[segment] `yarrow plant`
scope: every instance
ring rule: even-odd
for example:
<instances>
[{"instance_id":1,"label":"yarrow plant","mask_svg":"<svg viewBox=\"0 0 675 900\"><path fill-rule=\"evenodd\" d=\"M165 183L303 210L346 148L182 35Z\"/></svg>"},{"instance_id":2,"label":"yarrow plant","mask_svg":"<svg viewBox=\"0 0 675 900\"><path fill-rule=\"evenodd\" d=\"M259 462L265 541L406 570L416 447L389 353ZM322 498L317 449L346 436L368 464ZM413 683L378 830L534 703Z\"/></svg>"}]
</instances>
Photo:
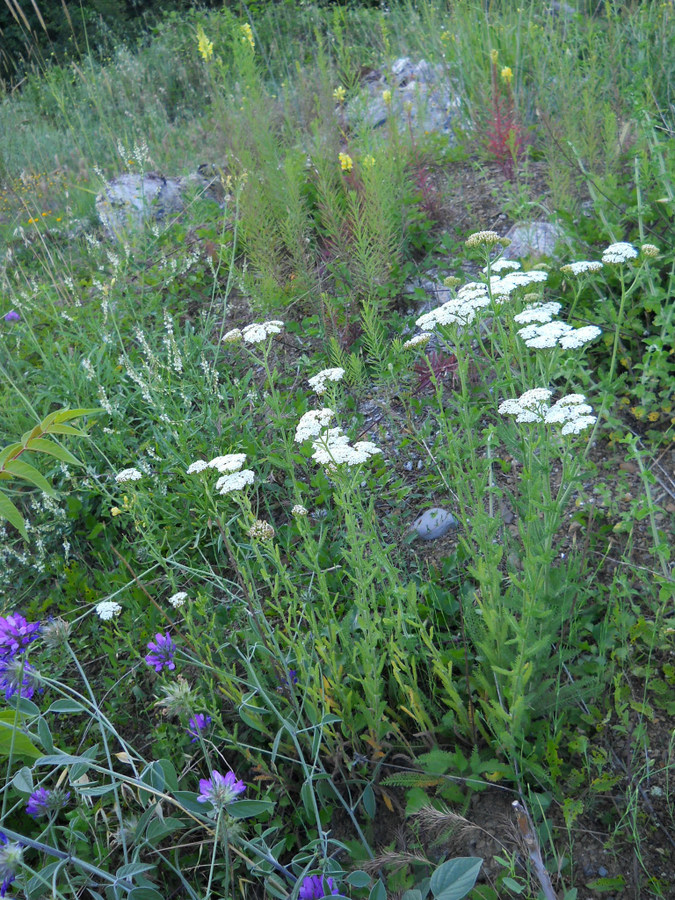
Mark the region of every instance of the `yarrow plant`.
<instances>
[{"instance_id":1,"label":"yarrow plant","mask_svg":"<svg viewBox=\"0 0 675 900\"><path fill-rule=\"evenodd\" d=\"M114 601L107 600L99 602L96 606L95 610L99 618L104 621L109 621L122 612L122 608L120 604Z\"/></svg>"},{"instance_id":2,"label":"yarrow plant","mask_svg":"<svg viewBox=\"0 0 675 900\"><path fill-rule=\"evenodd\" d=\"M336 367L323 370L318 373L309 379L308 383L314 392L319 396L325 393L327 382L338 383L344 376L345 372L344 368Z\"/></svg>"},{"instance_id":3,"label":"yarrow plant","mask_svg":"<svg viewBox=\"0 0 675 900\"><path fill-rule=\"evenodd\" d=\"M116 474L115 479L116 483L134 482L142 479L143 475L139 469L132 467L123 470Z\"/></svg>"}]
</instances>

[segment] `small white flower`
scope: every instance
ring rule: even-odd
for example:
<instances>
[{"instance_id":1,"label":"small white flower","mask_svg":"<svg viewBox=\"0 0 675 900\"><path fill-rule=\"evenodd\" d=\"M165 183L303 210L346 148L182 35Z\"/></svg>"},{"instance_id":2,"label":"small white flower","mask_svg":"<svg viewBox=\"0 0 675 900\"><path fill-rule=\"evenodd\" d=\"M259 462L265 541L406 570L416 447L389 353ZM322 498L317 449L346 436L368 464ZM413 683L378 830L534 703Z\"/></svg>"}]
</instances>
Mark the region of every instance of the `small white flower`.
<instances>
[{"instance_id":1,"label":"small white flower","mask_svg":"<svg viewBox=\"0 0 675 900\"><path fill-rule=\"evenodd\" d=\"M208 467L208 463L203 460L196 460L188 466L187 470L187 474L192 474L199 473L203 471Z\"/></svg>"},{"instance_id":2,"label":"small white flower","mask_svg":"<svg viewBox=\"0 0 675 900\"><path fill-rule=\"evenodd\" d=\"M324 369L308 380L310 387L314 390L317 395L321 395L326 392L326 381L337 382L341 381L345 373L344 369L339 367Z\"/></svg>"},{"instance_id":3,"label":"small white flower","mask_svg":"<svg viewBox=\"0 0 675 900\"><path fill-rule=\"evenodd\" d=\"M600 328L596 326L583 326L561 336L559 340L559 344L562 348L567 350L572 349L577 349L596 338L602 333Z\"/></svg>"},{"instance_id":4,"label":"small white flower","mask_svg":"<svg viewBox=\"0 0 675 900\"><path fill-rule=\"evenodd\" d=\"M522 325L534 322L542 324L552 321L553 316L558 314L561 308L561 304L557 302L553 302L528 304L522 312L515 315L513 320Z\"/></svg>"},{"instance_id":5,"label":"small white flower","mask_svg":"<svg viewBox=\"0 0 675 900\"><path fill-rule=\"evenodd\" d=\"M295 504L291 509L291 513L294 517L298 517L300 518L305 517L309 514L307 508L300 504Z\"/></svg>"},{"instance_id":6,"label":"small white flower","mask_svg":"<svg viewBox=\"0 0 675 900\"><path fill-rule=\"evenodd\" d=\"M321 433L322 429L326 428L329 424L334 415L333 409L325 408L320 410L311 410L304 414L301 418L296 429L295 442L302 443L309 438L316 437Z\"/></svg>"},{"instance_id":7,"label":"small white flower","mask_svg":"<svg viewBox=\"0 0 675 900\"><path fill-rule=\"evenodd\" d=\"M115 477L116 483L123 483L129 481L139 481L142 477L142 473L136 468L128 468L119 472Z\"/></svg>"},{"instance_id":8,"label":"small white flower","mask_svg":"<svg viewBox=\"0 0 675 900\"><path fill-rule=\"evenodd\" d=\"M431 332L422 332L403 343L403 349L412 349L420 346L424 346L428 343L432 336Z\"/></svg>"},{"instance_id":9,"label":"small white flower","mask_svg":"<svg viewBox=\"0 0 675 900\"><path fill-rule=\"evenodd\" d=\"M617 242L608 246L602 255L602 262L606 264L620 264L632 259L637 258L638 252L632 244L625 242Z\"/></svg>"},{"instance_id":10,"label":"small white flower","mask_svg":"<svg viewBox=\"0 0 675 900\"><path fill-rule=\"evenodd\" d=\"M602 263L598 261L577 261L562 266L560 271L567 274L578 276L591 272L596 272L602 270Z\"/></svg>"},{"instance_id":11,"label":"small white flower","mask_svg":"<svg viewBox=\"0 0 675 900\"><path fill-rule=\"evenodd\" d=\"M275 334L280 334L284 326L283 321L273 320L263 323L253 323L243 328L241 332L243 339L246 343L257 344L262 342L268 337Z\"/></svg>"},{"instance_id":12,"label":"small white flower","mask_svg":"<svg viewBox=\"0 0 675 900\"><path fill-rule=\"evenodd\" d=\"M243 336L242 331L238 328L234 328L226 333L223 337L222 340L223 343L236 343L242 340Z\"/></svg>"},{"instance_id":13,"label":"small white flower","mask_svg":"<svg viewBox=\"0 0 675 900\"><path fill-rule=\"evenodd\" d=\"M100 619L104 621L110 620L121 613L122 609L121 605L114 601L101 601L96 605L95 610Z\"/></svg>"},{"instance_id":14,"label":"small white flower","mask_svg":"<svg viewBox=\"0 0 675 900\"><path fill-rule=\"evenodd\" d=\"M502 259L498 259L491 263L490 269L492 273L498 274L504 271L517 270L521 269L521 265L519 261L503 258ZM488 269L485 266L482 270L483 274L487 274Z\"/></svg>"},{"instance_id":15,"label":"small white flower","mask_svg":"<svg viewBox=\"0 0 675 900\"><path fill-rule=\"evenodd\" d=\"M659 248L654 245L649 243L646 243L641 246L641 251L644 256L649 257L656 257L660 254Z\"/></svg>"},{"instance_id":16,"label":"small white flower","mask_svg":"<svg viewBox=\"0 0 675 900\"><path fill-rule=\"evenodd\" d=\"M592 415L586 415L575 419L566 423L561 430L562 434L577 434L596 423L597 417Z\"/></svg>"},{"instance_id":17,"label":"small white flower","mask_svg":"<svg viewBox=\"0 0 675 900\"><path fill-rule=\"evenodd\" d=\"M183 591L180 591L173 594L168 600L169 604L176 609L181 607L185 602L187 600L188 596L187 592Z\"/></svg>"},{"instance_id":18,"label":"small white flower","mask_svg":"<svg viewBox=\"0 0 675 900\"><path fill-rule=\"evenodd\" d=\"M535 388L524 393L520 398L502 401L497 411L502 415L515 415L517 423L531 423L544 421L549 408L549 400L553 393L549 389Z\"/></svg>"},{"instance_id":19,"label":"small white flower","mask_svg":"<svg viewBox=\"0 0 675 900\"><path fill-rule=\"evenodd\" d=\"M255 540L259 540L265 542L272 540L275 534L275 530L273 526L264 520L257 519L247 532L248 536Z\"/></svg>"},{"instance_id":20,"label":"small white flower","mask_svg":"<svg viewBox=\"0 0 675 900\"><path fill-rule=\"evenodd\" d=\"M216 456L208 462L207 467L216 469L221 474L238 471L243 465L246 459L246 454L239 453Z\"/></svg>"},{"instance_id":21,"label":"small white flower","mask_svg":"<svg viewBox=\"0 0 675 900\"><path fill-rule=\"evenodd\" d=\"M533 324L519 330L518 333L523 339L528 347L536 349L544 349L556 347L558 345L560 338L574 330L569 324L558 321L552 321L541 324Z\"/></svg>"},{"instance_id":22,"label":"small white flower","mask_svg":"<svg viewBox=\"0 0 675 900\"><path fill-rule=\"evenodd\" d=\"M224 475L216 482L215 489L222 495L242 489L246 486L253 483L254 479L254 471L245 469L240 471Z\"/></svg>"},{"instance_id":23,"label":"small white flower","mask_svg":"<svg viewBox=\"0 0 675 900\"><path fill-rule=\"evenodd\" d=\"M503 246L507 246L511 243L510 239L500 237L496 232L489 230L485 230L471 234L464 244L469 248L473 248L483 246L491 247L501 243Z\"/></svg>"}]
</instances>

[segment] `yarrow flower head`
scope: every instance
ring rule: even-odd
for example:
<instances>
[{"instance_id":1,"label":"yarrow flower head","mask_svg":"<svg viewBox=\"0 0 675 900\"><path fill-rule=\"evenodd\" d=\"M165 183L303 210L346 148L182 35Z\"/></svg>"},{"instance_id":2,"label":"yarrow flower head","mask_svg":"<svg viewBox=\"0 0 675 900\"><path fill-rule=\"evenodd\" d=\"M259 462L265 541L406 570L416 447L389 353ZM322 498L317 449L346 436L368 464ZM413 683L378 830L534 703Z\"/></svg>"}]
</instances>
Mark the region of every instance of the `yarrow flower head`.
<instances>
[{"instance_id":1,"label":"yarrow flower head","mask_svg":"<svg viewBox=\"0 0 675 900\"><path fill-rule=\"evenodd\" d=\"M321 465L325 465L331 470L342 465L349 467L365 462L372 456L382 452L372 442L366 441L357 442L353 445L349 445L349 438L338 428L328 429L328 430L312 443L313 452L312 458Z\"/></svg>"},{"instance_id":2,"label":"yarrow flower head","mask_svg":"<svg viewBox=\"0 0 675 900\"><path fill-rule=\"evenodd\" d=\"M312 437L316 437L321 433L322 429L328 426L334 415L334 411L328 408L324 408L319 410L311 410L304 414L301 418L296 429L295 438L295 442L302 443L306 440Z\"/></svg>"},{"instance_id":3,"label":"yarrow flower head","mask_svg":"<svg viewBox=\"0 0 675 900\"><path fill-rule=\"evenodd\" d=\"M175 609L179 608L183 606L188 597L187 592L183 591L178 591L171 596L168 600L169 604Z\"/></svg>"},{"instance_id":4,"label":"yarrow flower head","mask_svg":"<svg viewBox=\"0 0 675 900\"><path fill-rule=\"evenodd\" d=\"M114 601L106 600L100 602L96 605L95 610L100 619L104 621L108 621L119 615L122 610L122 606Z\"/></svg>"},{"instance_id":5,"label":"yarrow flower head","mask_svg":"<svg viewBox=\"0 0 675 900\"><path fill-rule=\"evenodd\" d=\"M646 243L641 246L641 251L644 256L649 257L657 257L660 253L659 248L654 245L649 243ZM7 315L5 318L7 319Z\"/></svg>"},{"instance_id":6,"label":"yarrow flower head","mask_svg":"<svg viewBox=\"0 0 675 900\"><path fill-rule=\"evenodd\" d=\"M210 460L206 466L216 469L219 473L224 474L240 470L246 460L246 454L240 453L236 453L218 456Z\"/></svg>"},{"instance_id":7,"label":"yarrow flower head","mask_svg":"<svg viewBox=\"0 0 675 900\"><path fill-rule=\"evenodd\" d=\"M602 262L606 264L621 264L638 257L638 252L632 244L625 242L617 242L608 246L602 255Z\"/></svg>"},{"instance_id":8,"label":"yarrow flower head","mask_svg":"<svg viewBox=\"0 0 675 900\"><path fill-rule=\"evenodd\" d=\"M200 734L208 728L212 721L212 717L201 713L198 713L191 717L188 723L187 733L192 736L190 742L195 743L199 738Z\"/></svg>"},{"instance_id":9,"label":"yarrow flower head","mask_svg":"<svg viewBox=\"0 0 675 900\"><path fill-rule=\"evenodd\" d=\"M557 315L561 308L561 304L554 301L544 303L535 303L527 305L522 312L514 315L514 321L523 325L534 322L541 323L545 323L551 321L553 316Z\"/></svg>"},{"instance_id":10,"label":"yarrow flower head","mask_svg":"<svg viewBox=\"0 0 675 900\"><path fill-rule=\"evenodd\" d=\"M0 897L5 897L8 887L15 879L18 871L21 866L23 857L23 850L20 844L16 842L9 842L6 836L0 831Z\"/></svg>"},{"instance_id":11,"label":"yarrow flower head","mask_svg":"<svg viewBox=\"0 0 675 900\"><path fill-rule=\"evenodd\" d=\"M254 483L254 472L248 468L240 471L229 474L222 475L216 483L215 488L217 492L223 495L236 491L241 490L248 485Z\"/></svg>"},{"instance_id":12,"label":"yarrow flower head","mask_svg":"<svg viewBox=\"0 0 675 900\"><path fill-rule=\"evenodd\" d=\"M137 468L131 467L133 468L128 468L121 471L115 476L115 481L118 483L122 483L132 481L138 481L143 477L141 472Z\"/></svg>"},{"instance_id":13,"label":"yarrow flower head","mask_svg":"<svg viewBox=\"0 0 675 900\"><path fill-rule=\"evenodd\" d=\"M225 776L214 770L210 779L200 779L199 784L200 794L197 799L200 803L211 802L218 811L246 790L246 786L242 781L238 781L234 773L229 770Z\"/></svg>"},{"instance_id":14,"label":"yarrow flower head","mask_svg":"<svg viewBox=\"0 0 675 900\"><path fill-rule=\"evenodd\" d=\"M600 336L602 332L600 328L596 326L591 325L581 327L561 336L559 340L559 344L564 350L577 349Z\"/></svg>"},{"instance_id":15,"label":"yarrow flower head","mask_svg":"<svg viewBox=\"0 0 675 900\"><path fill-rule=\"evenodd\" d=\"M520 398L506 400L501 403L498 410L501 415L515 415L517 423L531 423L544 421L546 413L549 408L549 400L553 393L549 389L541 388L535 388L524 393Z\"/></svg>"},{"instance_id":16,"label":"yarrow flower head","mask_svg":"<svg viewBox=\"0 0 675 900\"><path fill-rule=\"evenodd\" d=\"M324 876L315 876L306 876L301 884L298 896L299 900L320 900L325 897L340 894L332 878Z\"/></svg>"},{"instance_id":17,"label":"yarrow flower head","mask_svg":"<svg viewBox=\"0 0 675 900\"><path fill-rule=\"evenodd\" d=\"M154 668L156 672L160 672L165 668L169 670L175 670L175 664L174 657L176 650L176 645L169 634L156 633L154 641L149 642L147 646L150 651L144 658L147 665Z\"/></svg>"},{"instance_id":18,"label":"yarrow flower head","mask_svg":"<svg viewBox=\"0 0 675 900\"><path fill-rule=\"evenodd\" d=\"M327 381L336 383L342 380L345 373L344 369L340 367L335 367L322 370L308 380L310 387L314 390L317 395L325 394Z\"/></svg>"},{"instance_id":19,"label":"yarrow flower head","mask_svg":"<svg viewBox=\"0 0 675 900\"><path fill-rule=\"evenodd\" d=\"M521 269L521 264L517 261L505 258L501 258L491 262L490 269L493 274L498 274L504 271L513 271ZM483 274L487 274L488 270L487 266L482 269Z\"/></svg>"},{"instance_id":20,"label":"yarrow flower head","mask_svg":"<svg viewBox=\"0 0 675 900\"><path fill-rule=\"evenodd\" d=\"M302 518L308 516L308 512L307 508L300 504L296 504L291 508L291 513L294 517L298 518Z\"/></svg>"},{"instance_id":21,"label":"yarrow flower head","mask_svg":"<svg viewBox=\"0 0 675 900\"><path fill-rule=\"evenodd\" d=\"M284 326L284 322L277 320L272 320L262 323L253 323L246 326L242 329L242 337L245 343L256 344L261 343L269 337L276 334L280 334Z\"/></svg>"},{"instance_id":22,"label":"yarrow flower head","mask_svg":"<svg viewBox=\"0 0 675 900\"><path fill-rule=\"evenodd\" d=\"M209 467L209 463L204 460L196 460L189 465L187 469L187 474L194 474L199 473L203 471Z\"/></svg>"},{"instance_id":23,"label":"yarrow flower head","mask_svg":"<svg viewBox=\"0 0 675 900\"><path fill-rule=\"evenodd\" d=\"M271 524L263 520L257 519L249 529L247 533L252 539L264 542L272 540L275 534L275 529Z\"/></svg>"},{"instance_id":24,"label":"yarrow flower head","mask_svg":"<svg viewBox=\"0 0 675 900\"><path fill-rule=\"evenodd\" d=\"M353 168L353 161L351 157L347 154L343 152L338 153L338 157L342 171L351 172Z\"/></svg>"},{"instance_id":25,"label":"yarrow flower head","mask_svg":"<svg viewBox=\"0 0 675 900\"><path fill-rule=\"evenodd\" d=\"M598 261L577 261L561 266L560 271L568 275L580 276L589 273L596 272L602 270L603 264Z\"/></svg>"},{"instance_id":26,"label":"yarrow flower head","mask_svg":"<svg viewBox=\"0 0 675 900\"><path fill-rule=\"evenodd\" d=\"M424 346L429 342L433 335L429 332L422 332L403 343L403 350L412 349Z\"/></svg>"},{"instance_id":27,"label":"yarrow flower head","mask_svg":"<svg viewBox=\"0 0 675 900\"><path fill-rule=\"evenodd\" d=\"M485 230L471 234L465 242L465 246L470 249L478 247L492 247L498 244L503 246L507 246L511 243L510 239L502 237L494 231L489 230Z\"/></svg>"},{"instance_id":28,"label":"yarrow flower head","mask_svg":"<svg viewBox=\"0 0 675 900\"><path fill-rule=\"evenodd\" d=\"M20 613L12 613L7 616L0 617L0 658L14 657L23 652L29 644L37 638L41 626L41 622L29 623Z\"/></svg>"},{"instance_id":29,"label":"yarrow flower head","mask_svg":"<svg viewBox=\"0 0 675 900\"><path fill-rule=\"evenodd\" d=\"M0 690L4 691L7 701L16 694L27 699L31 699L38 688L39 682L35 669L21 657L10 658L0 659Z\"/></svg>"},{"instance_id":30,"label":"yarrow flower head","mask_svg":"<svg viewBox=\"0 0 675 900\"><path fill-rule=\"evenodd\" d=\"M44 816L53 815L65 807L70 797L70 792L64 792L60 790L50 790L43 787L40 787L30 795L26 808L26 812L30 815L36 818Z\"/></svg>"},{"instance_id":31,"label":"yarrow flower head","mask_svg":"<svg viewBox=\"0 0 675 900\"><path fill-rule=\"evenodd\" d=\"M223 343L238 343L243 339L243 335L242 331L238 328L234 328L226 333L223 337L222 340Z\"/></svg>"}]
</instances>

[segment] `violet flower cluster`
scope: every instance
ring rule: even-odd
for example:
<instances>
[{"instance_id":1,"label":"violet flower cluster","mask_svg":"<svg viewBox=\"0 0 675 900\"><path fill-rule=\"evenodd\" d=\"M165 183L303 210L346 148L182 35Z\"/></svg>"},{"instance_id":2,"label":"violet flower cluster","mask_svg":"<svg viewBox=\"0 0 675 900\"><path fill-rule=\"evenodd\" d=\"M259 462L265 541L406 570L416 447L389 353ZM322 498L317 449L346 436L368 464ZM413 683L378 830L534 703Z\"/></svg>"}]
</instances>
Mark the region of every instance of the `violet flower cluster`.
<instances>
[{"instance_id":1,"label":"violet flower cluster","mask_svg":"<svg viewBox=\"0 0 675 900\"><path fill-rule=\"evenodd\" d=\"M12 613L7 616L0 617L0 690L4 690L7 701L16 693L28 699L33 696L37 684L33 668L23 659L23 654L26 649L38 636L41 624L28 622L25 617L18 613Z\"/></svg>"},{"instance_id":2,"label":"violet flower cluster","mask_svg":"<svg viewBox=\"0 0 675 900\"><path fill-rule=\"evenodd\" d=\"M246 786L242 781L238 780L231 770L224 775L214 770L209 779L200 779L199 784L200 793L197 799L200 803L211 802L218 811L246 790Z\"/></svg>"}]
</instances>

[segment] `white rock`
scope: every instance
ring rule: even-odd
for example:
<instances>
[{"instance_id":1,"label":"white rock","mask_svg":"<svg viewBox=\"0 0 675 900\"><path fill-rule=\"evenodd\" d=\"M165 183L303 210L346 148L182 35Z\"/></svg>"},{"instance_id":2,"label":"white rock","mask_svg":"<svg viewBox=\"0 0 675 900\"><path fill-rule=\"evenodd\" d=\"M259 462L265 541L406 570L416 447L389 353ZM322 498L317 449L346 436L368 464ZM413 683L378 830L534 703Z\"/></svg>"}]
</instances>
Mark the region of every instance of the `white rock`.
<instances>
[{"instance_id":1,"label":"white rock","mask_svg":"<svg viewBox=\"0 0 675 900\"><path fill-rule=\"evenodd\" d=\"M410 533L415 532L417 536L425 540L432 540L442 536L452 529L458 527L459 523L457 519L448 511L441 508L431 508L419 516L413 523L410 529Z\"/></svg>"}]
</instances>

